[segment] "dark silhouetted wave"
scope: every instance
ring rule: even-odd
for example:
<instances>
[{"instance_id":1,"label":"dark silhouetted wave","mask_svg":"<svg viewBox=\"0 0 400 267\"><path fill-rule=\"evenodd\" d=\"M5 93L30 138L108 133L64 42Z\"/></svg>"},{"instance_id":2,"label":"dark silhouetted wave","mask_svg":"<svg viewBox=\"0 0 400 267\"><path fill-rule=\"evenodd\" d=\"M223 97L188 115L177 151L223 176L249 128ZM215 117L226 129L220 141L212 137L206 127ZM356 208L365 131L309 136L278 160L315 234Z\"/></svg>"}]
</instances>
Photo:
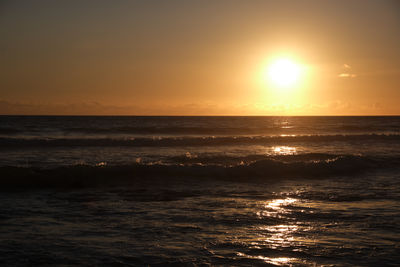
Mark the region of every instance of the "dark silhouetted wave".
<instances>
[{"instance_id":1,"label":"dark silhouetted wave","mask_svg":"<svg viewBox=\"0 0 400 267\"><path fill-rule=\"evenodd\" d=\"M207 127L203 126L195 127L180 127L176 126L170 127L161 127L153 126L149 127L129 126L125 126L121 127L109 127L105 128L97 127L94 128L82 127L69 128L63 129L66 132L90 134L129 134L162 135L233 135L259 134L262 133L277 133L281 132L281 127L276 126L264 127L263 128L257 127L243 128L245 127Z\"/></svg>"},{"instance_id":2,"label":"dark silhouetted wave","mask_svg":"<svg viewBox=\"0 0 400 267\"><path fill-rule=\"evenodd\" d=\"M309 142L333 142L337 141L341 142L362 141L400 141L400 135L396 134L358 134L354 135L315 135L261 136L225 136L217 137L213 136L205 137L159 137L119 138L31 138L0 138L0 147L4 148L9 147L57 147L61 146L70 147L99 146L124 146L139 147L144 146L148 147L193 146L207 146L253 144L259 144Z\"/></svg>"},{"instance_id":3,"label":"dark silhouetted wave","mask_svg":"<svg viewBox=\"0 0 400 267\"><path fill-rule=\"evenodd\" d=\"M13 134L20 133L21 131L17 129L12 128L0 127L0 134Z\"/></svg>"},{"instance_id":4,"label":"dark silhouetted wave","mask_svg":"<svg viewBox=\"0 0 400 267\"><path fill-rule=\"evenodd\" d=\"M282 133L282 129L284 128L286 132L290 133L301 132L310 132L322 129L313 125L313 127L297 126L296 127L283 125L264 125L257 127L226 127L228 126L220 127L200 126L196 127L182 126L173 126L169 127L163 126L151 126L147 127L139 126L99 127L77 127L63 128L63 132L72 133L97 134L138 134L161 135L240 135L263 134L275 134ZM382 133L382 130L388 131L392 131L396 133L400 131L400 127L397 125L385 126L384 130L380 125L341 125L337 126L330 126L328 130L341 133Z\"/></svg>"},{"instance_id":5,"label":"dark silhouetted wave","mask_svg":"<svg viewBox=\"0 0 400 267\"><path fill-rule=\"evenodd\" d=\"M388 168L398 168L400 161L400 157L377 157L354 155L306 154L302 156L298 155L264 158L246 163L242 162L232 165L178 163L174 164L150 163L138 163L127 165L109 166L102 164L96 166L80 165L53 168L53 169L8 166L0 167L0 184L3 189L12 187L23 188L66 187L105 186L132 184L157 180L165 182L178 179L188 180L192 179L213 180L246 181L278 181L285 178L310 179L344 176L352 176L373 170Z\"/></svg>"}]
</instances>

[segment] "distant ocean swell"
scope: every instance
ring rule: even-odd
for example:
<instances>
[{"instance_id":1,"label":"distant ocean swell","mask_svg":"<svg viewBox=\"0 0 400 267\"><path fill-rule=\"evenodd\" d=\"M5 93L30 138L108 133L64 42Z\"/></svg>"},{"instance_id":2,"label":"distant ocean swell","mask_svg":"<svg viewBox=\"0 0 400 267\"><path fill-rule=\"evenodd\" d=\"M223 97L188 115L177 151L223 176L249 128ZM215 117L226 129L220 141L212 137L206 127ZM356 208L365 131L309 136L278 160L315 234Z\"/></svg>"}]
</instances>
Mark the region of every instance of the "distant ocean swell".
<instances>
[{"instance_id":1,"label":"distant ocean swell","mask_svg":"<svg viewBox=\"0 0 400 267\"><path fill-rule=\"evenodd\" d=\"M400 141L400 134L337 134L335 135L290 135L268 136L218 136L196 137L149 137L127 138L0 138L0 147L27 147L32 146L49 147L66 146L70 147L91 146L130 146L134 147L143 146L202 146L225 145L237 145L266 144L283 142L287 143L294 142L307 142L356 141Z\"/></svg>"},{"instance_id":2,"label":"distant ocean swell","mask_svg":"<svg viewBox=\"0 0 400 267\"><path fill-rule=\"evenodd\" d=\"M280 180L284 178L308 179L338 176L352 176L374 170L396 168L400 167L400 157L376 157L356 155L303 154L305 155L281 156L276 156L260 158L255 160L241 161L235 164L207 164L200 162L188 163L183 162L171 163L154 162L109 166L105 163L101 163L94 166L84 165L78 165L59 167L50 169L33 167L24 167L6 166L0 167L0 176L3 177L0 181L2 188L17 187L24 188L39 187L84 187L88 186L121 185L146 181L148 178L157 179L165 182L176 179L183 179L187 180L194 179L217 179L235 181L267 181Z\"/></svg>"},{"instance_id":3,"label":"distant ocean swell","mask_svg":"<svg viewBox=\"0 0 400 267\"><path fill-rule=\"evenodd\" d=\"M315 130L315 128L311 128L304 126L299 126L295 127L284 124L273 125L254 127L208 127L204 126L194 127L137 127L130 126L118 127L110 127L104 128L98 127L92 128L86 127L76 128L64 128L63 131L68 132L73 132L93 134L98 133L113 133L148 134L210 134L208 135L217 134L257 134L264 133L268 134L279 133L284 129L287 131L294 131ZM381 132L383 128L378 125L341 125L337 126L331 126L329 130L334 131L361 132ZM386 126L386 130L390 130L396 132L400 131L400 129L396 124L390 127Z\"/></svg>"},{"instance_id":4,"label":"distant ocean swell","mask_svg":"<svg viewBox=\"0 0 400 267\"><path fill-rule=\"evenodd\" d=\"M105 127L95 125L74 127L65 127L58 125L50 129L66 133L99 134L149 134L192 135L216 135L233 134L237 135L256 134L276 134L280 133L284 130L286 132L309 132L329 129L329 131L334 132L363 133L382 133L382 130L396 133L400 133L400 129L399 125L385 125L385 127L378 125L327 125L322 126L310 125L294 126L280 122L282 123L247 127L235 127L223 125L223 127L216 125L210 126L201 124L197 126L125 126L112 126L108 125ZM30 132L41 132L44 130L39 126L30 125L22 128L0 127L0 134L8 134Z\"/></svg>"}]
</instances>

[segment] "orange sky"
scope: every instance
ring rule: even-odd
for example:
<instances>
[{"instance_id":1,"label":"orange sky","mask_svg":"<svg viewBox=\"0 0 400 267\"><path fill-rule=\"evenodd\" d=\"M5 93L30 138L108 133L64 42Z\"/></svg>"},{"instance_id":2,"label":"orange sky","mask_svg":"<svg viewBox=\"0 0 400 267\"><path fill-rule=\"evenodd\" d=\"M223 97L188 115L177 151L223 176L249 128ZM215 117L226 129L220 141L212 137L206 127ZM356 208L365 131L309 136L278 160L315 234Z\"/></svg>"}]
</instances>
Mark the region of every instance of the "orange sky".
<instances>
[{"instance_id":1,"label":"orange sky","mask_svg":"<svg viewBox=\"0 0 400 267\"><path fill-rule=\"evenodd\" d=\"M400 114L400 5L398 1L370 1L366 0L326 1L167 1L39 1L1 1L0 9L0 114L43 114L156 115L377 115ZM275 58L289 58L306 69L298 82L284 91L265 81L265 71Z\"/></svg>"}]
</instances>

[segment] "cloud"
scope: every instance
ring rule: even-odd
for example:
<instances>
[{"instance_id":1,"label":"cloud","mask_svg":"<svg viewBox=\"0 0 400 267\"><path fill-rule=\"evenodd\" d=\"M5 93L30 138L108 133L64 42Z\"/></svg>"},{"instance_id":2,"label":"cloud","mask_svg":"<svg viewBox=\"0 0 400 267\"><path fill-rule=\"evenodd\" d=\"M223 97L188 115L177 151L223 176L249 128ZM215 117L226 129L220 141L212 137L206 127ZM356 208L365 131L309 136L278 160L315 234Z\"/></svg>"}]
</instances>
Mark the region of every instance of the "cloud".
<instances>
[{"instance_id":1,"label":"cloud","mask_svg":"<svg viewBox=\"0 0 400 267\"><path fill-rule=\"evenodd\" d=\"M87 102L63 104L64 103L52 103L14 102L0 99L0 114L5 115L189 115L240 114L246 114L246 110L242 109L235 109L230 106L210 103L193 103L173 105L164 104L158 105L111 105L95 102Z\"/></svg>"},{"instance_id":2,"label":"cloud","mask_svg":"<svg viewBox=\"0 0 400 267\"><path fill-rule=\"evenodd\" d=\"M354 78L358 76L356 74L351 72L352 67L348 64L344 63L342 66L342 73L338 74L338 77L341 78Z\"/></svg>"},{"instance_id":3,"label":"cloud","mask_svg":"<svg viewBox=\"0 0 400 267\"><path fill-rule=\"evenodd\" d=\"M358 76L356 74L346 73L342 73L338 75L338 77L343 78L354 78Z\"/></svg>"},{"instance_id":4,"label":"cloud","mask_svg":"<svg viewBox=\"0 0 400 267\"><path fill-rule=\"evenodd\" d=\"M75 115L85 114L88 115L104 115L111 114L120 115L132 113L135 107L121 107L117 106L105 105L95 102L88 102L67 104L45 103L33 103L29 102L25 103L19 102L15 102L4 100L0 100L0 114L7 115Z\"/></svg>"}]
</instances>

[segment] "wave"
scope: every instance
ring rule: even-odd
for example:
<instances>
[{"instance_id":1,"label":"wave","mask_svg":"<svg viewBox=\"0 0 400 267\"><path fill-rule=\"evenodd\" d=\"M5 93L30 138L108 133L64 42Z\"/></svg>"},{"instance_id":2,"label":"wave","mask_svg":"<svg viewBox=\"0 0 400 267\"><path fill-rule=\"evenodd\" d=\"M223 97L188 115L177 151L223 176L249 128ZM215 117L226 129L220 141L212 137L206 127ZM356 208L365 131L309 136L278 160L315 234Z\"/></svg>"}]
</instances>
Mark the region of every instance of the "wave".
<instances>
[{"instance_id":1,"label":"wave","mask_svg":"<svg viewBox=\"0 0 400 267\"><path fill-rule=\"evenodd\" d=\"M263 134L280 134L284 128L286 133L294 133L299 131L306 132L321 131L322 124L320 127L314 125L310 126L293 126L281 124L258 127L220 127L200 126L196 127L182 126L173 126L169 127L165 126L150 126L146 127L132 126L108 127L71 127L61 129L65 132L70 133L99 134L146 134L161 135L165 134L174 135L238 135ZM341 133L345 132L352 133L382 133L382 130L388 131L399 132L400 129L398 125L385 125L384 128L379 125L345 125L333 126L329 125L328 128L322 128L323 129Z\"/></svg>"},{"instance_id":2,"label":"wave","mask_svg":"<svg viewBox=\"0 0 400 267\"><path fill-rule=\"evenodd\" d=\"M124 126L122 127L109 127L103 128L99 127L91 128L83 127L67 128L63 130L66 132L73 132L89 134L146 134L161 135L165 134L174 135L209 135L248 134L273 133L278 133L281 131L281 127L274 126L261 128L255 127L244 128L244 127L200 127L181 127L177 126L173 127L154 127L156 126L146 127Z\"/></svg>"},{"instance_id":3,"label":"wave","mask_svg":"<svg viewBox=\"0 0 400 267\"><path fill-rule=\"evenodd\" d=\"M144 146L149 147L190 146L207 146L230 145L255 145L277 143L314 142L332 142L337 141L341 142L356 141L400 141L400 134L357 134L355 135L310 135L266 136L227 136L217 137L213 136L203 137L161 137L117 138L0 138L0 147L4 148L11 147L54 147L65 146L69 147L100 146L111 146L140 147Z\"/></svg>"},{"instance_id":4,"label":"wave","mask_svg":"<svg viewBox=\"0 0 400 267\"><path fill-rule=\"evenodd\" d=\"M153 182L155 181L168 183L172 181L181 179L188 180L192 179L199 180L222 180L246 182L251 181L278 181L286 178L309 179L343 176L353 176L368 171L386 168L398 168L400 161L400 157L374 157L350 155L342 155L320 156L312 154L301 157L288 157L284 160L275 157L258 160L248 163L242 163L226 166L207 164L185 164L137 163L129 165L109 166L103 163L96 166L80 165L61 167L51 169L7 166L0 167L0 184L2 189L13 188L34 188L57 187L65 188L122 185ZM318 161L312 158L319 158Z\"/></svg>"},{"instance_id":5,"label":"wave","mask_svg":"<svg viewBox=\"0 0 400 267\"><path fill-rule=\"evenodd\" d=\"M20 133L20 130L12 128L8 128L0 127L0 134L5 134L3 135L9 134L13 134Z\"/></svg>"},{"instance_id":6,"label":"wave","mask_svg":"<svg viewBox=\"0 0 400 267\"><path fill-rule=\"evenodd\" d=\"M163 162L167 164L194 164L213 165L230 166L239 164L243 165L247 165L258 161L267 160L271 160L284 162L309 161L319 161L333 159L340 155L329 154L325 153L307 153L297 154L275 155L253 154L241 156L233 156L221 154L192 154L188 152L184 155L173 156L166 158Z\"/></svg>"},{"instance_id":7,"label":"wave","mask_svg":"<svg viewBox=\"0 0 400 267\"><path fill-rule=\"evenodd\" d=\"M0 134L7 135L28 133L35 134L43 134L47 133L60 132L68 135L72 134L95 135L113 135L117 134L130 135L190 135L194 136L205 135L216 135L220 136L229 135L278 135L283 133L290 134L306 134L316 132L323 134L385 134L390 133L399 134L400 130L398 126L386 126L383 128L379 126L352 125L330 126L328 128L297 126L273 125L272 126L258 127L199 127L181 127L177 126L171 127L161 127L157 126L147 127L125 126L117 127L71 127L67 128L61 127L57 127L46 129L34 126L27 126L20 128L0 127Z\"/></svg>"}]
</instances>

